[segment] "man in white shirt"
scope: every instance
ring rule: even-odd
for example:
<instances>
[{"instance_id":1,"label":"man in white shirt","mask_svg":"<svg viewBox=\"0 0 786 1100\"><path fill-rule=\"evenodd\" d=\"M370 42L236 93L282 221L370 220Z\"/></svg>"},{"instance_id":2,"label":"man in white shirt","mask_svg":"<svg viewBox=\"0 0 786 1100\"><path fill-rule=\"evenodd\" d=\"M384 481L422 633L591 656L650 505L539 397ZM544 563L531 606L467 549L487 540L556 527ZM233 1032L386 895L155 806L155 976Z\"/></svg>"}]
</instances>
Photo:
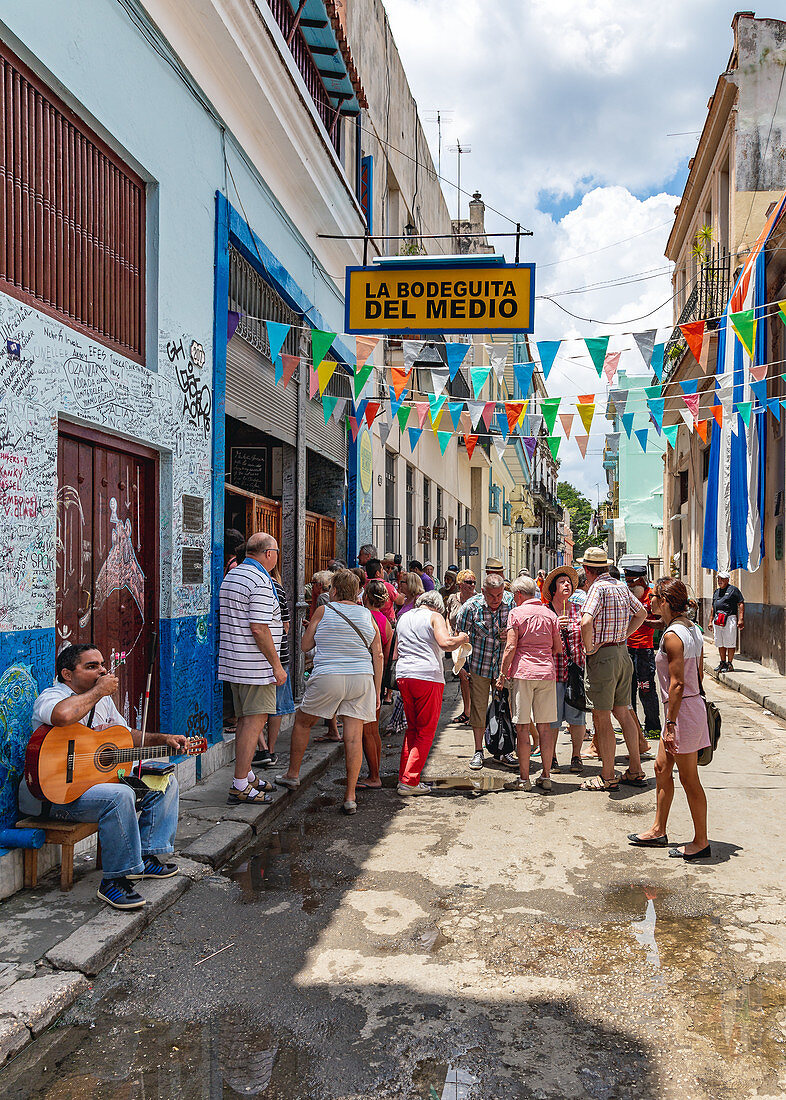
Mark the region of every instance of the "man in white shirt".
<instances>
[{"instance_id":1,"label":"man in white shirt","mask_svg":"<svg viewBox=\"0 0 786 1100\"><path fill-rule=\"evenodd\" d=\"M273 789L272 784L257 778L251 767L258 740L265 727L268 716L276 713L276 686L286 683L287 674L278 656L284 631L278 599L269 572L276 564L279 552L275 537L265 533L255 533L246 542L246 559L225 576L219 592L220 636L218 679L230 683L237 722L235 745L235 775L227 799L228 805L270 802L272 798L264 793Z\"/></svg>"},{"instance_id":2,"label":"man in white shirt","mask_svg":"<svg viewBox=\"0 0 786 1100\"><path fill-rule=\"evenodd\" d=\"M179 873L176 864L162 861L158 857L173 853L178 817L178 784L173 774L164 790L150 790L143 798L140 815L137 819L135 794L131 787L121 783L98 783L72 802L43 807L48 817L55 820L77 822L97 822L102 854L103 876L97 892L98 897L114 908L124 910L142 908L147 902L136 891L131 880L170 877ZM56 661L57 682L38 696L33 709L32 726L63 726L79 723L98 729L118 725L129 728L111 699L118 687L118 678L107 671L101 652L91 644L66 646L58 655ZM170 745L174 754L184 751L185 737L150 733L145 735L145 745ZM42 807L30 794L24 780L19 789L19 806L23 813L40 814ZM134 744L141 744L141 733L132 730Z\"/></svg>"}]
</instances>

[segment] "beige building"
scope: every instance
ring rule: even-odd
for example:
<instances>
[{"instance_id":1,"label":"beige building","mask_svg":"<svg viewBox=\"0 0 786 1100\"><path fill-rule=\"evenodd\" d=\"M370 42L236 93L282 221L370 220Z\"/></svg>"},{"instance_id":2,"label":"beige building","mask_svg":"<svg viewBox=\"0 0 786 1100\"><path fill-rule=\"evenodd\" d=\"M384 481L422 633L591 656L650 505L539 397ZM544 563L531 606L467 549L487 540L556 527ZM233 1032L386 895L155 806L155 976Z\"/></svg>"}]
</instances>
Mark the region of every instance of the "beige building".
<instances>
[{"instance_id":1,"label":"beige building","mask_svg":"<svg viewBox=\"0 0 786 1100\"><path fill-rule=\"evenodd\" d=\"M679 425L675 446L664 453L663 559L667 569L684 579L699 602L701 622L710 622L710 599L716 584L714 573L701 567L704 532L717 359L717 325L751 248L786 189L786 96L779 95L786 63L786 21L755 18L750 11L736 14L732 23L734 41L730 59L709 101L708 112L665 252L674 265L675 324L706 320L707 326L700 367L677 327L667 345L664 375L665 425ZM765 553L758 571L734 573L732 581L742 589L746 604L745 629L740 638L741 651L786 672L786 622L784 614L783 511L784 477L783 425L767 413L764 530ZM785 296L783 251L785 231L779 223L767 245L767 302L777 302ZM707 421L706 437L686 425L680 382L698 379L699 421ZM767 363L778 363L786 359L782 325L775 320L767 325ZM769 369L768 396L783 395L778 369Z\"/></svg>"}]
</instances>

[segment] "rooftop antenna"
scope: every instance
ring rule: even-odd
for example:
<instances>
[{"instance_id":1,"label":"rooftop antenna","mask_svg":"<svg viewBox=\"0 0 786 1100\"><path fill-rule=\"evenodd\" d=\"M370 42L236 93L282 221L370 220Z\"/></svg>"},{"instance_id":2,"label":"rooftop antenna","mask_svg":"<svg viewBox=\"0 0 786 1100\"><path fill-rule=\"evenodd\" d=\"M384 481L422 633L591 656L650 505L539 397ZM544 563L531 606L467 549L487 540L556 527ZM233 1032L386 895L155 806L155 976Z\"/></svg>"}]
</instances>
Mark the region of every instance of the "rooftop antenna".
<instances>
[{"instance_id":1,"label":"rooftop antenna","mask_svg":"<svg viewBox=\"0 0 786 1100\"><path fill-rule=\"evenodd\" d=\"M457 139L457 144L450 147L457 152L458 177L457 182L457 204L458 208L457 219L461 221L461 159L462 155L471 152L471 145L463 145Z\"/></svg>"},{"instance_id":2,"label":"rooftop antenna","mask_svg":"<svg viewBox=\"0 0 786 1100\"><path fill-rule=\"evenodd\" d=\"M438 131L438 170L437 174L441 179L441 160L442 138L442 124L452 122L452 117L454 113L454 109L444 109L439 108L431 112L426 116L428 121L432 122L436 122Z\"/></svg>"}]
</instances>

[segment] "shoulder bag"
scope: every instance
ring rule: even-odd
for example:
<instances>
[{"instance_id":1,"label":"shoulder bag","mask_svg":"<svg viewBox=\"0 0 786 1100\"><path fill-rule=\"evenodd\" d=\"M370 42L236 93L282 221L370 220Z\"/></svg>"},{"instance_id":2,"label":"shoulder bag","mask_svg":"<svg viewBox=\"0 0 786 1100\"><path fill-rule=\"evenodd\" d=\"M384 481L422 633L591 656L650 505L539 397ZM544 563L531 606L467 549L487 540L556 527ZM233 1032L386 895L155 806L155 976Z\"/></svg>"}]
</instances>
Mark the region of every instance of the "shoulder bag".
<instances>
[{"instance_id":1,"label":"shoulder bag","mask_svg":"<svg viewBox=\"0 0 786 1100\"><path fill-rule=\"evenodd\" d=\"M586 699L585 683L583 669L570 656L570 650L567 631L561 629L567 662L568 676L565 686L565 701L567 705L578 711L584 712L588 710Z\"/></svg>"},{"instance_id":2,"label":"shoulder bag","mask_svg":"<svg viewBox=\"0 0 786 1100\"><path fill-rule=\"evenodd\" d=\"M369 643L359 628L351 619L336 608L332 602L325 605L325 606L334 612L347 623L348 623L360 638L370 654L373 643L373 638Z\"/></svg>"},{"instance_id":3,"label":"shoulder bag","mask_svg":"<svg viewBox=\"0 0 786 1100\"><path fill-rule=\"evenodd\" d=\"M698 751L697 762L699 766L706 766L711 762L720 740L722 724L721 715L719 710L715 703L707 699L704 691L702 679L699 679L699 691L705 705L709 732L710 745Z\"/></svg>"}]
</instances>

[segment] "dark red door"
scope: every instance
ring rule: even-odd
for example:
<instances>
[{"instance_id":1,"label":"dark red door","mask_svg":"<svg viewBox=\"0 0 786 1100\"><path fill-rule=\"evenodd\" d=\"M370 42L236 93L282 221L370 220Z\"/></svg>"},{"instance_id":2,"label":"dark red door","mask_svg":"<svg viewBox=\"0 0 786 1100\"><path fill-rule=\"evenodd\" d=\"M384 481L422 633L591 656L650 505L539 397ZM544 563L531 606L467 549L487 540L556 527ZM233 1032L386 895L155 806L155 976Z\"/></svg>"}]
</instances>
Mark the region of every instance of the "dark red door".
<instances>
[{"instance_id":1,"label":"dark red door","mask_svg":"<svg viewBox=\"0 0 786 1100\"><path fill-rule=\"evenodd\" d=\"M115 670L121 685L114 701L132 728L140 728L152 632L157 626L158 554L157 464L155 452L97 433L61 424L58 445L58 533L56 631L58 652L65 643L92 642L102 651L108 667L113 653L126 655ZM157 730L157 684L155 676L147 730Z\"/></svg>"}]
</instances>

